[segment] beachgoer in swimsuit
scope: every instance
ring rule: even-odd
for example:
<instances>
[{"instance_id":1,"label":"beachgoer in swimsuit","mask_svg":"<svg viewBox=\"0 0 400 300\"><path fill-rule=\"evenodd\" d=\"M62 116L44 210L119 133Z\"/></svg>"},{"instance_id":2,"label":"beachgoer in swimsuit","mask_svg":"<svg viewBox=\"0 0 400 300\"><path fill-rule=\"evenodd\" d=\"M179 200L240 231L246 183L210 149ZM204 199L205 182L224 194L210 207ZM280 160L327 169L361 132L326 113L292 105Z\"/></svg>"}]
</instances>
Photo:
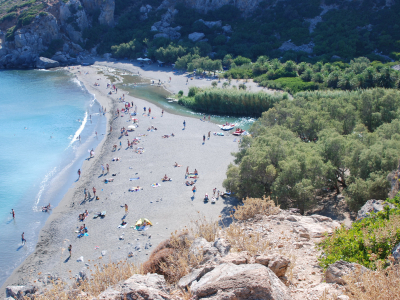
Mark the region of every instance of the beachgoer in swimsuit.
<instances>
[{"instance_id":1,"label":"beachgoer in swimsuit","mask_svg":"<svg viewBox=\"0 0 400 300\"><path fill-rule=\"evenodd\" d=\"M71 257L72 253L72 245L69 245L68 248L69 253L69 257Z\"/></svg>"},{"instance_id":2,"label":"beachgoer in swimsuit","mask_svg":"<svg viewBox=\"0 0 400 300\"><path fill-rule=\"evenodd\" d=\"M12 212L11 213L13 217L14 220L15 218L15 212L12 208Z\"/></svg>"},{"instance_id":3,"label":"beachgoer in swimsuit","mask_svg":"<svg viewBox=\"0 0 400 300\"><path fill-rule=\"evenodd\" d=\"M26 239L24 237L24 231L21 236L22 244L24 245L26 243Z\"/></svg>"},{"instance_id":4,"label":"beachgoer in swimsuit","mask_svg":"<svg viewBox=\"0 0 400 300\"><path fill-rule=\"evenodd\" d=\"M93 187L93 192L95 198L96 196L96 191L95 187Z\"/></svg>"}]
</instances>

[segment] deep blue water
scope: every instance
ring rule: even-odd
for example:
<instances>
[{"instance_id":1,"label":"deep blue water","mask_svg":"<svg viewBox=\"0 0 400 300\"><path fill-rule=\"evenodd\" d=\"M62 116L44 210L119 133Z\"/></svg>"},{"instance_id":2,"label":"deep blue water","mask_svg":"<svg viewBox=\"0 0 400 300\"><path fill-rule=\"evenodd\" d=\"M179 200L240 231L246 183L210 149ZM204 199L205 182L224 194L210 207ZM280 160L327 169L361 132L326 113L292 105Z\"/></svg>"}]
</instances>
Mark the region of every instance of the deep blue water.
<instances>
[{"instance_id":1,"label":"deep blue water","mask_svg":"<svg viewBox=\"0 0 400 300\"><path fill-rule=\"evenodd\" d=\"M42 212L41 207L50 203L55 207L77 178L77 172L87 154L87 150L96 146L104 134L107 119L99 112L99 103L72 76L63 70L51 71L30 70L26 71L8 71L0 71L0 246L0 287L12 272L34 249L38 238L38 234L50 214ZM21 235L24 231L27 244L21 248ZM15 219L12 218L11 209L15 210ZM80 134L81 140L75 139ZM98 135L93 134L97 131Z\"/></svg>"}]
</instances>

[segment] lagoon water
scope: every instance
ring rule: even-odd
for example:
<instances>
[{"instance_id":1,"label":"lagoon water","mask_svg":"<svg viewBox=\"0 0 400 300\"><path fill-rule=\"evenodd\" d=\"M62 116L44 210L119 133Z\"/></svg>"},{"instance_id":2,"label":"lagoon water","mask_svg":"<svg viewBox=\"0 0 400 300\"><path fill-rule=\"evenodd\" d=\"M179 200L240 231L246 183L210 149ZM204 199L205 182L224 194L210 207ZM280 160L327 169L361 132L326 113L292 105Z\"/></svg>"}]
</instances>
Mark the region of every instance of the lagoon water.
<instances>
[{"instance_id":1,"label":"lagoon water","mask_svg":"<svg viewBox=\"0 0 400 300\"><path fill-rule=\"evenodd\" d=\"M50 214L42 211L41 207L50 204L56 206L77 178L77 171L88 154L88 150L96 147L104 135L106 128L106 118L99 112L100 106L93 96L86 91L77 80L63 70L51 71L30 70L26 71L0 71L0 196L0 287L18 265L34 250L40 230ZM21 233L25 231L26 245L21 247ZM15 209L15 219L12 218L11 209ZM77 139L80 134L81 140Z\"/></svg>"}]
</instances>

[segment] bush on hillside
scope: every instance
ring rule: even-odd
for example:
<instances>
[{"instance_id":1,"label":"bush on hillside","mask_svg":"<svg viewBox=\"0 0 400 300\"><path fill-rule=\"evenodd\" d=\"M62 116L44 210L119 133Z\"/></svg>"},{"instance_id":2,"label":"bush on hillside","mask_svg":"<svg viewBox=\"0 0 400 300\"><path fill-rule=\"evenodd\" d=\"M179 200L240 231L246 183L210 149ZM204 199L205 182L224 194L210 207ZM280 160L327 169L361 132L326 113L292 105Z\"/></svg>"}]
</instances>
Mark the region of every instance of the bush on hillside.
<instances>
[{"instance_id":1,"label":"bush on hillside","mask_svg":"<svg viewBox=\"0 0 400 300\"><path fill-rule=\"evenodd\" d=\"M400 198L398 196L393 199L387 201L396 205L396 208L392 209L386 206L384 211L375 214L371 213L370 217L361 220L353 223L349 230L344 225L335 231L332 236L327 236L319 245L323 252L319 258L320 264L323 268L327 268L331 264L339 260L358 263L372 269L376 269L376 262L379 261L385 265L389 256L394 246L400 242Z\"/></svg>"}]
</instances>

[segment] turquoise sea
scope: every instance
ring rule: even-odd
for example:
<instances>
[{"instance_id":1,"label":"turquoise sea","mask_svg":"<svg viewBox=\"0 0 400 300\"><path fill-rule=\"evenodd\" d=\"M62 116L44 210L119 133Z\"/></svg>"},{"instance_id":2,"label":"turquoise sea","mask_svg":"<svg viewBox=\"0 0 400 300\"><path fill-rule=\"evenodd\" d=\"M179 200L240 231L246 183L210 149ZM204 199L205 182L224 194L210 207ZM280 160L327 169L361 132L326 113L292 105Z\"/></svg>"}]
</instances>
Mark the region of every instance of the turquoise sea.
<instances>
[{"instance_id":1,"label":"turquoise sea","mask_svg":"<svg viewBox=\"0 0 400 300\"><path fill-rule=\"evenodd\" d=\"M33 70L21 71L0 71L0 225L0 287L18 265L34 250L40 230L50 214L42 211L42 206L49 204L56 206L77 178L77 171L88 154L88 149L95 148L104 135L106 127L106 119L99 111L101 107L91 94L84 89L79 82L64 70L50 71ZM26 246L21 246L21 233L25 232ZM11 209L15 210L15 219L12 218Z\"/></svg>"}]
</instances>

